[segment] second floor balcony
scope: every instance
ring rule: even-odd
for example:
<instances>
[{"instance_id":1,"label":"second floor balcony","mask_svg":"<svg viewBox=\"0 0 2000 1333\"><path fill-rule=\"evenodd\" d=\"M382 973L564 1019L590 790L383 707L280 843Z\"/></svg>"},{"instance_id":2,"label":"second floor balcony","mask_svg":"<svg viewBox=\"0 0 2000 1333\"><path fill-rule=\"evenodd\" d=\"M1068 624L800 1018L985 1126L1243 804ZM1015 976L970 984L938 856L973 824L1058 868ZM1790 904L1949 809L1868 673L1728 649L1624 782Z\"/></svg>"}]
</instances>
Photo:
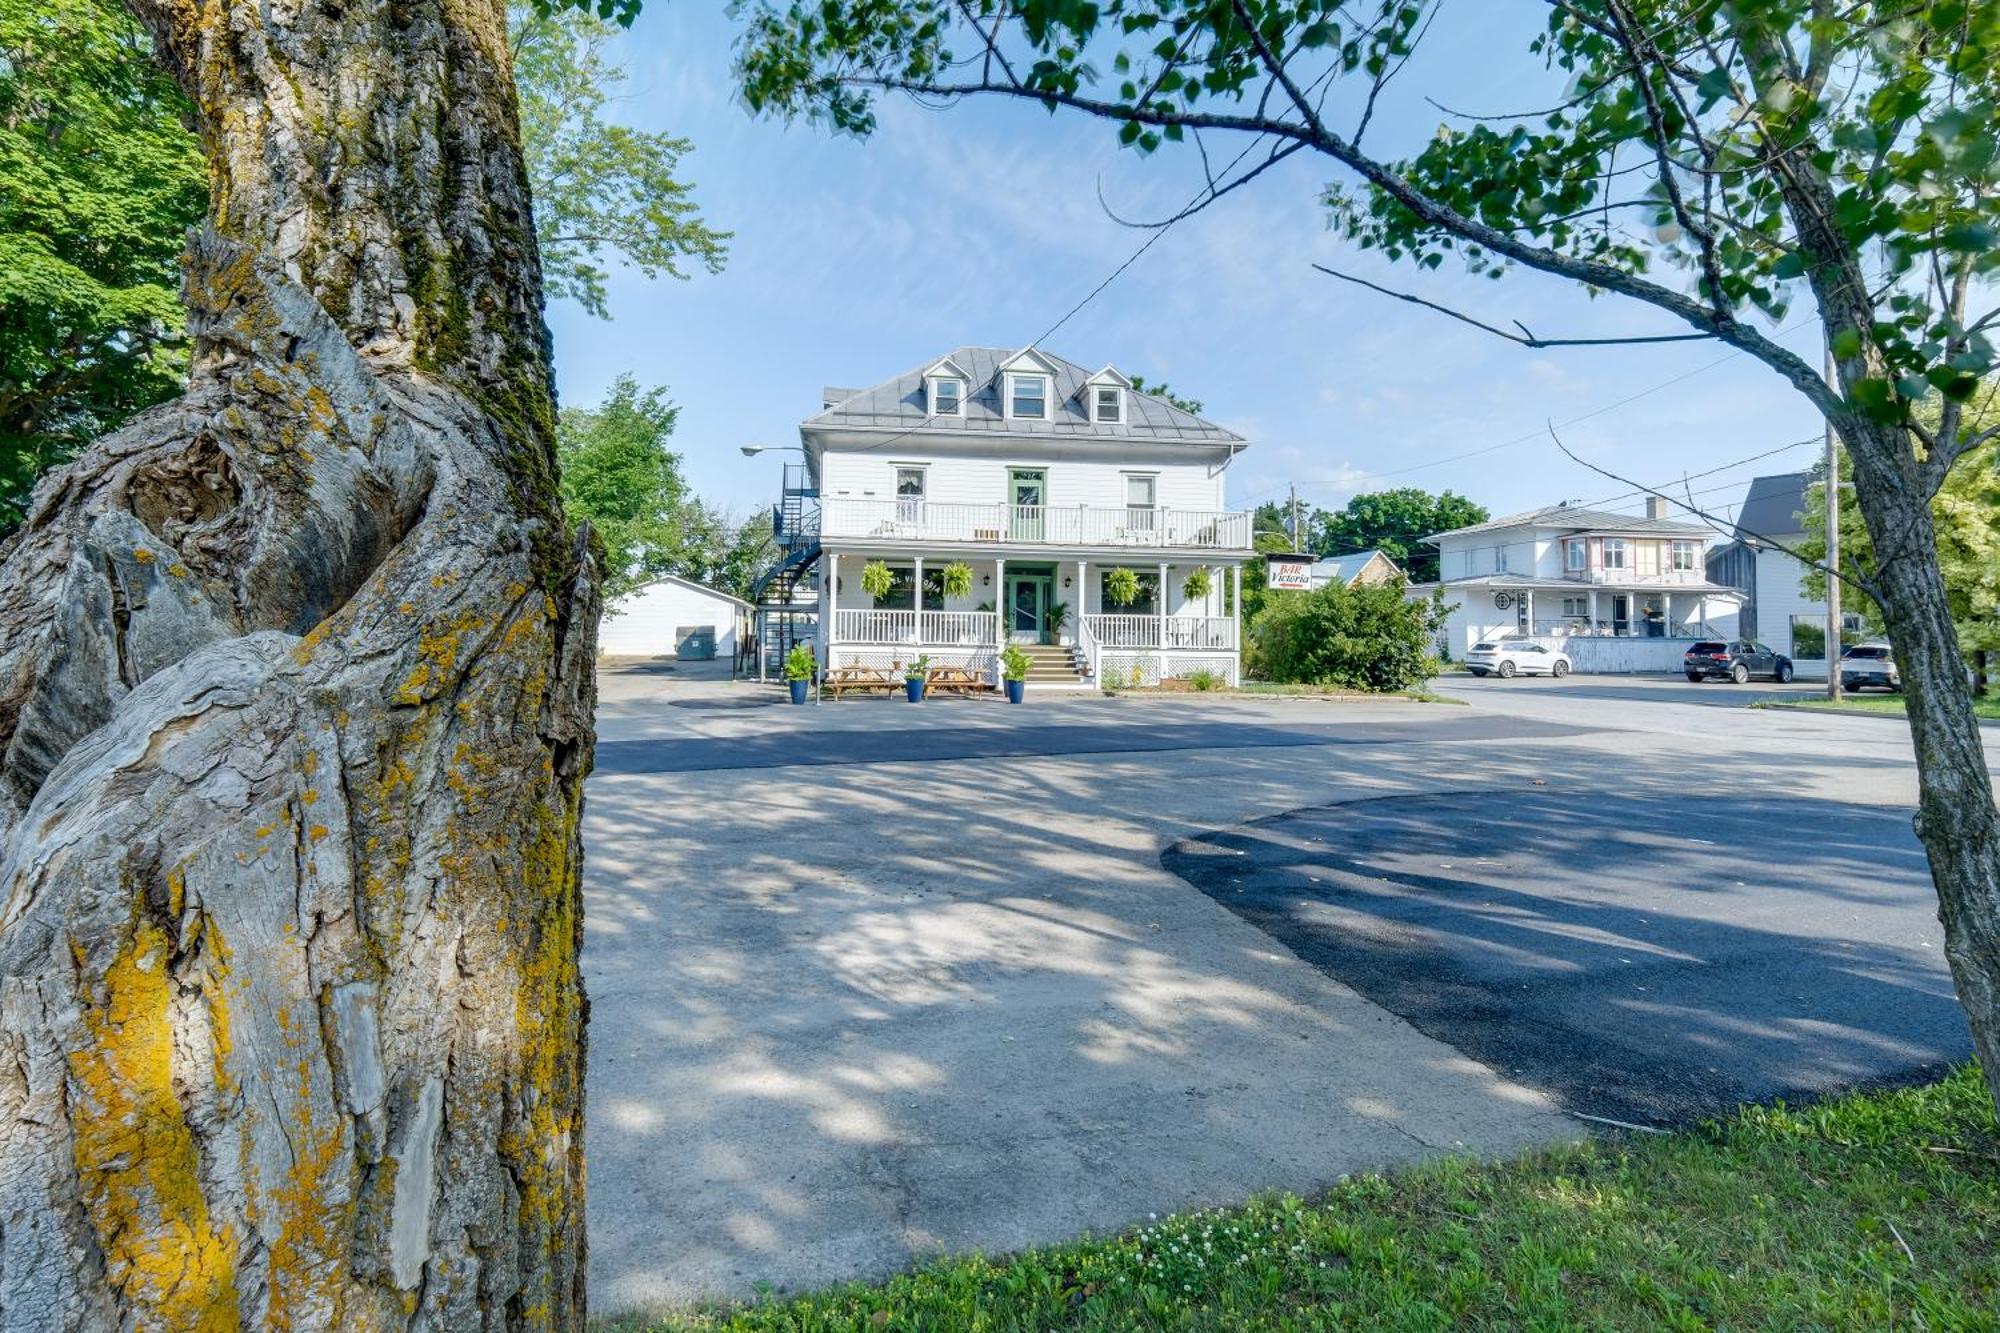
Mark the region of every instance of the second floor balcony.
<instances>
[{"instance_id":1,"label":"second floor balcony","mask_svg":"<svg viewBox=\"0 0 2000 1333\"><path fill-rule=\"evenodd\" d=\"M1096 547L1247 552L1251 544L1251 516L1245 512L1139 507L1101 507L833 497L821 498L821 538L1006 546Z\"/></svg>"}]
</instances>

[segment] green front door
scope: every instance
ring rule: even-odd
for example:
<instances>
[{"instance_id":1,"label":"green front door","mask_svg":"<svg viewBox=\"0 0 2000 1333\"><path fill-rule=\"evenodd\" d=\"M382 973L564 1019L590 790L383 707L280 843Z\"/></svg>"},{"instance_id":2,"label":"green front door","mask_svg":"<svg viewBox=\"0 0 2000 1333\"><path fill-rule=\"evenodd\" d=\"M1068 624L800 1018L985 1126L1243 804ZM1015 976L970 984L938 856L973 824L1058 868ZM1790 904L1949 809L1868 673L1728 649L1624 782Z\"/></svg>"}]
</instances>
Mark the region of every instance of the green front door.
<instances>
[{"instance_id":1,"label":"green front door","mask_svg":"<svg viewBox=\"0 0 2000 1333\"><path fill-rule=\"evenodd\" d=\"M1047 502L1046 471L1042 469L1009 469L1010 539L1020 541L1040 541L1044 539L1044 515Z\"/></svg>"},{"instance_id":2,"label":"green front door","mask_svg":"<svg viewBox=\"0 0 2000 1333\"><path fill-rule=\"evenodd\" d=\"M1009 640L1018 643L1046 643L1051 641L1048 629L1048 609L1053 593L1053 576L1045 573L1009 574L1007 595Z\"/></svg>"}]
</instances>

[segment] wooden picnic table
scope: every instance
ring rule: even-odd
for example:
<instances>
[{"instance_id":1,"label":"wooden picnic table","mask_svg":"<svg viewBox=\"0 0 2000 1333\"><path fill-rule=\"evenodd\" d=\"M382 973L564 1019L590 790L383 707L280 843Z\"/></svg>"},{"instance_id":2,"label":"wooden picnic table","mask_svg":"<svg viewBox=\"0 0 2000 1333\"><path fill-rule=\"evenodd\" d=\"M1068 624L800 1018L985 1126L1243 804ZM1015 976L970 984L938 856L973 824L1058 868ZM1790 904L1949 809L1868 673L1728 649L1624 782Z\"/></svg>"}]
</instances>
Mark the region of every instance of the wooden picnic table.
<instances>
[{"instance_id":1,"label":"wooden picnic table","mask_svg":"<svg viewBox=\"0 0 2000 1333\"><path fill-rule=\"evenodd\" d=\"M865 692L876 690L892 693L900 686L887 673L877 668L861 665L848 665L828 671L822 681L822 688L830 692L837 701L845 691L854 690Z\"/></svg>"},{"instance_id":2,"label":"wooden picnic table","mask_svg":"<svg viewBox=\"0 0 2000 1333\"><path fill-rule=\"evenodd\" d=\"M961 693L984 692L992 688L988 682L962 666L940 666L929 669L925 688L942 692L956 691Z\"/></svg>"}]
</instances>

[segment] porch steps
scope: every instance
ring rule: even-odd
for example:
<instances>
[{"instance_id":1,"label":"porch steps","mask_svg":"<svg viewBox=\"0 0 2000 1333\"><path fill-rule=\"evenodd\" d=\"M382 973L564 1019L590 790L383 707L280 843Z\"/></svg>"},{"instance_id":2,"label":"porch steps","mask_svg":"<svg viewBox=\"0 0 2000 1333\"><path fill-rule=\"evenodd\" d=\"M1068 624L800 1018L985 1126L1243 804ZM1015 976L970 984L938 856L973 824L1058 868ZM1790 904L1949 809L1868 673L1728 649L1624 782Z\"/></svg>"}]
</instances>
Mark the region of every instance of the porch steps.
<instances>
[{"instance_id":1,"label":"porch steps","mask_svg":"<svg viewBox=\"0 0 2000 1333\"><path fill-rule=\"evenodd\" d=\"M1026 680L1030 683L1057 685L1084 685L1089 683L1081 653L1076 648L1056 645L1020 645L1031 660Z\"/></svg>"}]
</instances>

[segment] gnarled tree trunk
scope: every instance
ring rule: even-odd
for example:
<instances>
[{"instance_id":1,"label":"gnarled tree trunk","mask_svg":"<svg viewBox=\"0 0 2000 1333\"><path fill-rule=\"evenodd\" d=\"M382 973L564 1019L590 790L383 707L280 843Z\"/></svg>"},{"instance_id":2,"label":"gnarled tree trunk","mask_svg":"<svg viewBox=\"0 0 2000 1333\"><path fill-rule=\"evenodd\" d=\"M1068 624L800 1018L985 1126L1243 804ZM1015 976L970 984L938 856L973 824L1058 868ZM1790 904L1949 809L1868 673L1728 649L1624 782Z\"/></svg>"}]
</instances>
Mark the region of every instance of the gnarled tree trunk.
<instances>
[{"instance_id":1,"label":"gnarled tree trunk","mask_svg":"<svg viewBox=\"0 0 2000 1333\"><path fill-rule=\"evenodd\" d=\"M187 396L137 419L41 487L26 525L0 554L0 1326L8 1330L572 1326L584 1313L579 806L590 755L597 575L586 544L567 532L555 493L549 360L500 0L130 0L199 110L215 184L209 228L189 243L187 294L196 353Z\"/></svg>"}]
</instances>

